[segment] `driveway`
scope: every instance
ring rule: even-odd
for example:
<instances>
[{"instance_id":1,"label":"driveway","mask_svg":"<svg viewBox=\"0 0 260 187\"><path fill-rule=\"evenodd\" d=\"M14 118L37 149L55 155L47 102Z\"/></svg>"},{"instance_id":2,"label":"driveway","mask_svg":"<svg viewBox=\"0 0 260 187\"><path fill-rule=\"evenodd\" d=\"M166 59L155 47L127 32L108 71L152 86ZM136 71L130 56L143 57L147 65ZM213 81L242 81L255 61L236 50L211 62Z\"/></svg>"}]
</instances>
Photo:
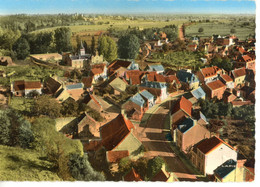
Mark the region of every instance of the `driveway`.
<instances>
[{"instance_id":1,"label":"driveway","mask_svg":"<svg viewBox=\"0 0 260 187\"><path fill-rule=\"evenodd\" d=\"M136 125L136 129L135 132L138 137L143 144L146 150L144 156L149 157L159 156L163 158L166 162L168 166L169 172L174 172L180 181L197 181L196 175L181 161L179 157L177 157L170 146L170 142L166 140L164 132L170 131L164 127L165 120L169 110L168 103L164 103L164 106L154 106L158 109L151 111L153 112L149 114L150 116L145 124L141 123L140 125Z\"/></svg>"}]
</instances>

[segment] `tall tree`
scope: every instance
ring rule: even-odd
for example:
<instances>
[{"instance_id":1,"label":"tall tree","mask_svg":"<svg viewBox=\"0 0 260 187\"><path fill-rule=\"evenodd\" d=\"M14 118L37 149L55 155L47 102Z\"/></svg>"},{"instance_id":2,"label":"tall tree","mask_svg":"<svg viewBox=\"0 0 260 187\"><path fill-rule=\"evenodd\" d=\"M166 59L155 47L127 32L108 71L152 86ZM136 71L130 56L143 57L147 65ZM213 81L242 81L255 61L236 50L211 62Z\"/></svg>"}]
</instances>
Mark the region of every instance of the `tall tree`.
<instances>
[{"instance_id":1,"label":"tall tree","mask_svg":"<svg viewBox=\"0 0 260 187\"><path fill-rule=\"evenodd\" d=\"M54 33L54 38L56 46L56 50L59 52L63 52L70 51L72 49L71 40L70 41L71 37L71 29L67 27L61 27L59 28L58 28L54 31L55 35Z\"/></svg>"},{"instance_id":2,"label":"tall tree","mask_svg":"<svg viewBox=\"0 0 260 187\"><path fill-rule=\"evenodd\" d=\"M107 36L103 36L99 39L98 44L98 48L99 54L104 56L105 60L108 60L106 61L110 62L116 59L117 57L117 48L116 44L113 39Z\"/></svg>"},{"instance_id":3,"label":"tall tree","mask_svg":"<svg viewBox=\"0 0 260 187\"><path fill-rule=\"evenodd\" d=\"M92 36L91 45L91 54L94 55L95 53L95 45L96 41L95 43L95 38L96 37Z\"/></svg>"},{"instance_id":4,"label":"tall tree","mask_svg":"<svg viewBox=\"0 0 260 187\"><path fill-rule=\"evenodd\" d=\"M138 38L134 35L130 34L128 34L120 37L118 41L118 54L120 58L129 59L135 59L138 53L140 46Z\"/></svg>"},{"instance_id":5,"label":"tall tree","mask_svg":"<svg viewBox=\"0 0 260 187\"><path fill-rule=\"evenodd\" d=\"M24 38L22 37L21 39L20 37L14 45L14 50L15 50L17 54L17 58L21 60L24 60L30 53L30 47L28 41Z\"/></svg>"}]
</instances>

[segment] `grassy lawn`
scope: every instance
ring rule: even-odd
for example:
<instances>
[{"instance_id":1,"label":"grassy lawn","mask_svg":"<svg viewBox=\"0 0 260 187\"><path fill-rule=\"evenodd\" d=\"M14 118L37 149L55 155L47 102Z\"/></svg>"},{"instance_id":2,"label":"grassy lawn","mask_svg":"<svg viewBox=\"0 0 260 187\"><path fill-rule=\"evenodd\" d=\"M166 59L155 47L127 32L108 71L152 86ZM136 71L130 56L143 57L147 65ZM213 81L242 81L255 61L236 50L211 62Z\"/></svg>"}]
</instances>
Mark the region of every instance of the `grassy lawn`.
<instances>
[{"instance_id":1,"label":"grassy lawn","mask_svg":"<svg viewBox=\"0 0 260 187\"><path fill-rule=\"evenodd\" d=\"M35 151L22 149L20 148L4 146L0 145L0 181L57 181L61 180L57 175L57 174L51 171L52 165L52 163L41 158L38 152Z\"/></svg>"},{"instance_id":2,"label":"grassy lawn","mask_svg":"<svg viewBox=\"0 0 260 187\"><path fill-rule=\"evenodd\" d=\"M251 22L249 26L243 26L239 23L233 23L229 22L225 23L214 23L211 22L207 23L201 23L193 24L187 27L186 28L185 33L187 37L190 37L198 35L198 36L203 37L209 37L213 35L214 34L218 34L222 36L226 35L231 34L230 31L233 27L236 31L236 33L234 33L238 38L244 40L250 34L254 34L255 32L255 25L252 23ZM204 32L203 33L199 33L198 30L201 26L204 30Z\"/></svg>"}]
</instances>

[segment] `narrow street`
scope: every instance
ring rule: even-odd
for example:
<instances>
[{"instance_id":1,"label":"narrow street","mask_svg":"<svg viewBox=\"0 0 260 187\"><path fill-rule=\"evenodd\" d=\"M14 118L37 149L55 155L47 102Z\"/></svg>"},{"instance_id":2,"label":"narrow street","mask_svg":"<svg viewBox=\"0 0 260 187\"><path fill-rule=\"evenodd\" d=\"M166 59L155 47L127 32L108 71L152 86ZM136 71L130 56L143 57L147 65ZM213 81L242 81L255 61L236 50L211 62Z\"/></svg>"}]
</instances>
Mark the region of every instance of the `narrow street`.
<instances>
[{"instance_id":1,"label":"narrow street","mask_svg":"<svg viewBox=\"0 0 260 187\"><path fill-rule=\"evenodd\" d=\"M163 158L166 162L168 166L169 172L174 172L180 181L194 181L198 180L195 174L181 161L179 157L176 156L170 145L169 141L166 140L164 131L165 132L169 131L169 129L166 129L164 124L169 111L168 107L162 105L154 106L159 108L150 113L150 118L147 119L147 123L138 125L136 129L136 133L143 144L146 150L145 155L143 156L150 157L159 156ZM165 102L164 105L168 105Z\"/></svg>"}]
</instances>

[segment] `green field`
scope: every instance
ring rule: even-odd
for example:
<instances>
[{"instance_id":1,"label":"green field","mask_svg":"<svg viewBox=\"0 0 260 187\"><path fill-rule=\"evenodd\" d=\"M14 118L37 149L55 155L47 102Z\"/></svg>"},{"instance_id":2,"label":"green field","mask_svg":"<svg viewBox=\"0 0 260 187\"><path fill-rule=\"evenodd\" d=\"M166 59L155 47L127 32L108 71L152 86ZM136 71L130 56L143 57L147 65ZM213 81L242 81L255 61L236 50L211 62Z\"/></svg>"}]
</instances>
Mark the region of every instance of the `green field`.
<instances>
[{"instance_id":1,"label":"green field","mask_svg":"<svg viewBox=\"0 0 260 187\"><path fill-rule=\"evenodd\" d=\"M231 34L230 31L233 27L236 31L234 34L235 35L240 39L242 40L246 39L251 33L253 35L255 32L255 24L251 23L250 24L249 26L242 26L242 25L239 21L238 23L230 22L226 21L228 22L222 23L224 22L220 23L214 22L213 24L212 22L206 23L199 23L193 24L187 27L186 27L185 31L186 37L190 37L198 35L200 37L209 37L213 35L214 34L218 34L222 36L224 36L230 34ZM204 30L204 32L203 33L199 33L198 30L201 26Z\"/></svg>"},{"instance_id":2,"label":"green field","mask_svg":"<svg viewBox=\"0 0 260 187\"><path fill-rule=\"evenodd\" d=\"M51 171L52 165L52 163L41 158L38 152L35 151L22 149L17 147L11 147L0 145L0 181L58 181L62 180L57 176L57 174Z\"/></svg>"}]
</instances>

